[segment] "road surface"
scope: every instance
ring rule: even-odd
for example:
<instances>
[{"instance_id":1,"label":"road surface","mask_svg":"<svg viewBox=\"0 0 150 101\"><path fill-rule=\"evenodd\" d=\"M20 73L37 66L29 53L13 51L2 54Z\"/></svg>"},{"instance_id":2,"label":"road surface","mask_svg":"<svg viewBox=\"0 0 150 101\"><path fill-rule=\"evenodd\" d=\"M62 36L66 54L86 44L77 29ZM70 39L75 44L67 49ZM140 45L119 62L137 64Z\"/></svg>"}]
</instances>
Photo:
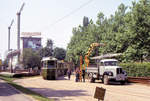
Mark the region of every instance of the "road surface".
<instances>
[{"instance_id":1,"label":"road surface","mask_svg":"<svg viewBox=\"0 0 150 101\"><path fill-rule=\"evenodd\" d=\"M26 96L11 86L2 80L0 78L0 101L33 101L33 99Z\"/></svg>"},{"instance_id":2,"label":"road surface","mask_svg":"<svg viewBox=\"0 0 150 101\"><path fill-rule=\"evenodd\" d=\"M139 84L131 84L121 85L117 83L113 83L110 85L105 85L99 82L95 83L90 83L86 81L85 83L81 82L75 82L75 80L74 76L71 76L71 80L67 80L66 76L65 78L62 77L58 79L60 80L43 80L42 77L37 77L22 79L15 81L16 82L19 84L24 86L47 97L55 100L56 101L97 101L97 99L94 99L95 88L98 87L102 87L106 89L106 92L104 101L150 101L150 86Z\"/></svg>"}]
</instances>

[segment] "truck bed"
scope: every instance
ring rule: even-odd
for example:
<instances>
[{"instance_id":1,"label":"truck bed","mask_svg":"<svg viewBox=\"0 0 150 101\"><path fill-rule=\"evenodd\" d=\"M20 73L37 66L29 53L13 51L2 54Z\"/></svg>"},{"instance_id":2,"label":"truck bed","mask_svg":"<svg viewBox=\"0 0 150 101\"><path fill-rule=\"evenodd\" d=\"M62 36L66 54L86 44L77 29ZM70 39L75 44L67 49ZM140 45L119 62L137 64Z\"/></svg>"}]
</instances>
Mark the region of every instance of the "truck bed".
<instances>
[{"instance_id":1,"label":"truck bed","mask_svg":"<svg viewBox=\"0 0 150 101\"><path fill-rule=\"evenodd\" d=\"M98 68L95 66L90 66L88 67L87 68L87 73L91 73L90 72L94 73L98 73Z\"/></svg>"}]
</instances>

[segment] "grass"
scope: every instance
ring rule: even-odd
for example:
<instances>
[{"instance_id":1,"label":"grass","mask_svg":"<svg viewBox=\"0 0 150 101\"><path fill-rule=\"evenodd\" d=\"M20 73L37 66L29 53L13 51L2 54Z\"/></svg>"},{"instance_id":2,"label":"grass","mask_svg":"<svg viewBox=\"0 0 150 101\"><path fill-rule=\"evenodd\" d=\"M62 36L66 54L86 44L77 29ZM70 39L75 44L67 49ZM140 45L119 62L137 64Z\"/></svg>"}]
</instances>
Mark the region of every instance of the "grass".
<instances>
[{"instance_id":1,"label":"grass","mask_svg":"<svg viewBox=\"0 0 150 101\"><path fill-rule=\"evenodd\" d=\"M39 101L54 101L52 100L51 100L41 95L26 88L13 82L15 80L19 78L14 78L8 75L0 75L0 79L3 79L4 80L9 84L17 89L23 93L33 97L34 98Z\"/></svg>"}]
</instances>

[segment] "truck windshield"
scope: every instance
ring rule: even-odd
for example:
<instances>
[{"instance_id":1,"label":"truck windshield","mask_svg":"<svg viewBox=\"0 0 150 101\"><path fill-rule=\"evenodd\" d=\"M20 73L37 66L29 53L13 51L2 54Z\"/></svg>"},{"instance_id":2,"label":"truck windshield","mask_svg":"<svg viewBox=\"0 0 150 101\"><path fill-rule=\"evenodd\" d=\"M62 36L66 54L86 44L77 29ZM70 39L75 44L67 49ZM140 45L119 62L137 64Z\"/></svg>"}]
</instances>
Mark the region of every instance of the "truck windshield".
<instances>
[{"instance_id":1,"label":"truck windshield","mask_svg":"<svg viewBox=\"0 0 150 101\"><path fill-rule=\"evenodd\" d=\"M118 65L117 61L105 61L104 64L106 66L117 66Z\"/></svg>"}]
</instances>

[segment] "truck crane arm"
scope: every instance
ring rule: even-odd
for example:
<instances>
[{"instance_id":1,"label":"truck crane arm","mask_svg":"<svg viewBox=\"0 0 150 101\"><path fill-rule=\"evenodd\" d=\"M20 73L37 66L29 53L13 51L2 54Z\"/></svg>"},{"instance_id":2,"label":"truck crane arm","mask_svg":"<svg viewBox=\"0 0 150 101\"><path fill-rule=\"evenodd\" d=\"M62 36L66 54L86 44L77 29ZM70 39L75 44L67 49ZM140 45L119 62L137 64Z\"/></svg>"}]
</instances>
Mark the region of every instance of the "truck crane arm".
<instances>
[{"instance_id":1,"label":"truck crane arm","mask_svg":"<svg viewBox=\"0 0 150 101\"><path fill-rule=\"evenodd\" d=\"M89 60L88 58L95 47L101 46L105 46L105 44L101 43L92 43L89 48L85 56L85 63L86 65L84 65L84 72L87 65L87 69L88 68ZM81 79L82 79L81 75L82 77L82 56L80 56L80 77L80 81L83 81Z\"/></svg>"},{"instance_id":2,"label":"truck crane arm","mask_svg":"<svg viewBox=\"0 0 150 101\"><path fill-rule=\"evenodd\" d=\"M106 45L103 43L92 43L89 48L85 56L85 62L88 68L89 60L88 58L95 47L104 46ZM84 68L85 70L85 65Z\"/></svg>"}]
</instances>

